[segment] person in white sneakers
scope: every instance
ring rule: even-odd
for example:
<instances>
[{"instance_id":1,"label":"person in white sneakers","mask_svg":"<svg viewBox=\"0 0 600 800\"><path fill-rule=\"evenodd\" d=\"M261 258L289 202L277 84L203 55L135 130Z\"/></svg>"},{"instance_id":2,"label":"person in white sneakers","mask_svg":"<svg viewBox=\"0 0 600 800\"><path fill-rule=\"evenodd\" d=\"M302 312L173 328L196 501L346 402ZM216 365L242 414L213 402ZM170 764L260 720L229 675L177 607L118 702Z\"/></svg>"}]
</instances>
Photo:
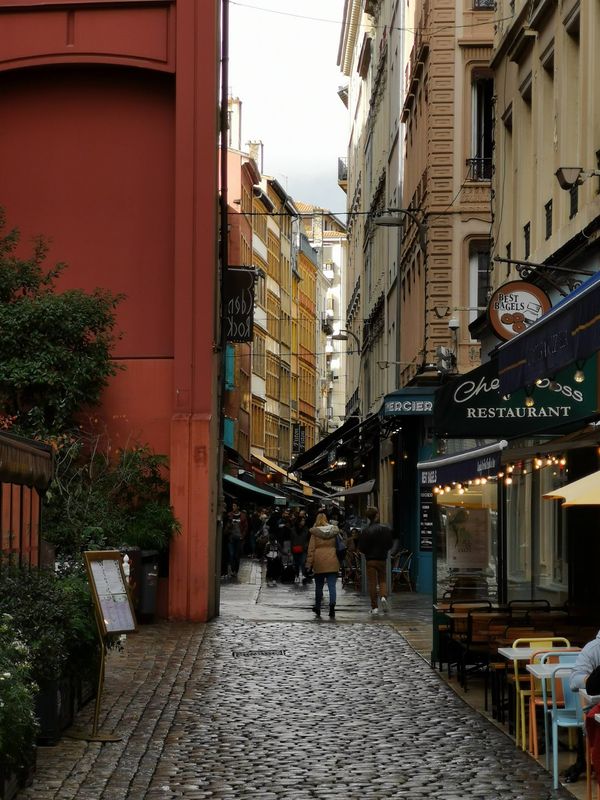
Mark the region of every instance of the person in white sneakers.
<instances>
[{"instance_id":1,"label":"person in white sneakers","mask_svg":"<svg viewBox=\"0 0 600 800\"><path fill-rule=\"evenodd\" d=\"M386 567L387 555L393 544L393 534L390 527L379 522L379 513L376 507L368 507L365 512L369 523L360 533L358 541L358 549L365 557L366 561L367 579L371 605L371 616L379 615L378 600L378 586L381 609L384 613L388 611Z\"/></svg>"}]
</instances>

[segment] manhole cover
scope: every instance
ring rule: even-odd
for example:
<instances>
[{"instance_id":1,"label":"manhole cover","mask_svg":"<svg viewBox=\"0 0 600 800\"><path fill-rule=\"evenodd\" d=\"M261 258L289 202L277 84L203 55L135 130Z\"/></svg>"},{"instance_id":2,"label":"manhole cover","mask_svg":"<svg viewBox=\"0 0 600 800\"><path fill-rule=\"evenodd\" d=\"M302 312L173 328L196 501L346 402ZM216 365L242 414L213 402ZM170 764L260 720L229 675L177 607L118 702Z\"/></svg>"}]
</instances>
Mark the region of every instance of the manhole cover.
<instances>
[{"instance_id":1,"label":"manhole cover","mask_svg":"<svg viewBox=\"0 0 600 800\"><path fill-rule=\"evenodd\" d=\"M276 649L272 650L259 650L237 651L233 651L233 655L235 658L244 657L257 657L268 656L287 655L287 651L284 649Z\"/></svg>"}]
</instances>

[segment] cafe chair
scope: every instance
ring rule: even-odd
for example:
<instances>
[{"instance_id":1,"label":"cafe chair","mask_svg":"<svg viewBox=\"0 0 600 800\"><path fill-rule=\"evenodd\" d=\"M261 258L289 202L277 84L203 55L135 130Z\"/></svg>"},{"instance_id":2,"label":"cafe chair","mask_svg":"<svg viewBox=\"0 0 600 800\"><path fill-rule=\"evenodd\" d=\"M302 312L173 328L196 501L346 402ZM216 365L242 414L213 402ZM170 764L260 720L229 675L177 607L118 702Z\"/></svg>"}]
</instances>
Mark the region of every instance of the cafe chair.
<instances>
[{"instance_id":1,"label":"cafe chair","mask_svg":"<svg viewBox=\"0 0 600 800\"><path fill-rule=\"evenodd\" d=\"M413 557L413 553L408 551L403 551L394 556L391 569L392 579L392 591L399 591L406 587L412 593L413 587L410 571Z\"/></svg>"},{"instance_id":2,"label":"cafe chair","mask_svg":"<svg viewBox=\"0 0 600 800\"><path fill-rule=\"evenodd\" d=\"M540 680L530 673L529 720L529 751L536 759L539 755L538 746L537 711L541 707L544 721L544 742L546 750L546 766L549 767L548 743L548 713L551 707L551 699L545 680ZM566 652L561 648L561 653L545 650L541 650L533 654L529 664L549 664L553 663L568 664L574 663L581 649L580 648L564 648L570 652ZM559 695L556 703L561 707L563 703L561 684L558 685Z\"/></svg>"},{"instance_id":3,"label":"cafe chair","mask_svg":"<svg viewBox=\"0 0 600 800\"><path fill-rule=\"evenodd\" d=\"M514 658L513 663L513 674L512 678L515 695L515 744L525 751L528 743L527 728L526 703L529 699L530 691L530 675L524 669L524 662ZM515 639L512 644L512 648L525 647L534 647L538 650L547 650L557 646L570 646L570 642L565 637L555 637L553 632L536 631L534 636Z\"/></svg>"},{"instance_id":4,"label":"cafe chair","mask_svg":"<svg viewBox=\"0 0 600 800\"><path fill-rule=\"evenodd\" d=\"M558 736L560 727L572 730L579 728L583 729L584 724L582 707L577 694L570 689L569 678L574 666L569 666L562 664L557 664L551 675L551 684L552 704L550 712L551 724L552 752L553 786L557 790L559 786L558 755ZM559 683L562 689L563 706L559 707L557 699Z\"/></svg>"}]
</instances>

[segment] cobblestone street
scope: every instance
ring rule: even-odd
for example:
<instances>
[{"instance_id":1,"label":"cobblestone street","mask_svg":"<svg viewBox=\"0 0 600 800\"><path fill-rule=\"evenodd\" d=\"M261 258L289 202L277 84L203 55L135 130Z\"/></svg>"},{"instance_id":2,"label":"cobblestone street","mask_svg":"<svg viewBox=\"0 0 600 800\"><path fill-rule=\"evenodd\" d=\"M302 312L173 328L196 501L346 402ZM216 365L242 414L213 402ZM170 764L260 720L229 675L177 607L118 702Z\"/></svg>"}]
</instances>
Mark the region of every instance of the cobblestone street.
<instances>
[{"instance_id":1,"label":"cobblestone street","mask_svg":"<svg viewBox=\"0 0 600 800\"><path fill-rule=\"evenodd\" d=\"M265 800L436 798L447 800L538 800L573 797L566 790L552 791L551 777L504 734L465 704L438 676L413 647L427 651L428 597L397 595L388 618L370 620L367 599L351 591L339 590L337 621L312 619L312 587L283 586L272 589L260 584L260 565L245 561L239 583L222 586L222 616L208 625L162 624L142 627L137 635L128 638L124 652L110 655L101 713L101 730L120 733L122 741L102 745L65 738L55 747L40 748L34 785L19 794L19 800L87 800L237 798ZM79 716L78 727L91 729L92 703ZM413 646L401 631L412 631Z\"/></svg>"}]
</instances>

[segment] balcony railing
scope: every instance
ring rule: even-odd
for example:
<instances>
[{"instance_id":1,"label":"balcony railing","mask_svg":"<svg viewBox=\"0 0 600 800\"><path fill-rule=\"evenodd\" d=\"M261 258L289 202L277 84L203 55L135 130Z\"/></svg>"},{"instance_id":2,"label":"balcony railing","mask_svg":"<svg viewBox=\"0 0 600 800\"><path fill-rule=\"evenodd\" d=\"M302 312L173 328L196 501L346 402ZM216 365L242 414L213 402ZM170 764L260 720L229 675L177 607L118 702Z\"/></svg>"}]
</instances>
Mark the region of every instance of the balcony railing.
<instances>
[{"instance_id":1,"label":"balcony railing","mask_svg":"<svg viewBox=\"0 0 600 800\"><path fill-rule=\"evenodd\" d=\"M347 158L340 157L338 160L338 183L347 183L348 179L348 167Z\"/></svg>"},{"instance_id":2,"label":"balcony railing","mask_svg":"<svg viewBox=\"0 0 600 800\"><path fill-rule=\"evenodd\" d=\"M495 10L495 0L473 0L473 10Z\"/></svg>"},{"instance_id":3,"label":"balcony railing","mask_svg":"<svg viewBox=\"0 0 600 800\"><path fill-rule=\"evenodd\" d=\"M492 158L471 158L466 160L466 164L468 168L467 180L476 181L487 181L491 180L492 174Z\"/></svg>"}]
</instances>

